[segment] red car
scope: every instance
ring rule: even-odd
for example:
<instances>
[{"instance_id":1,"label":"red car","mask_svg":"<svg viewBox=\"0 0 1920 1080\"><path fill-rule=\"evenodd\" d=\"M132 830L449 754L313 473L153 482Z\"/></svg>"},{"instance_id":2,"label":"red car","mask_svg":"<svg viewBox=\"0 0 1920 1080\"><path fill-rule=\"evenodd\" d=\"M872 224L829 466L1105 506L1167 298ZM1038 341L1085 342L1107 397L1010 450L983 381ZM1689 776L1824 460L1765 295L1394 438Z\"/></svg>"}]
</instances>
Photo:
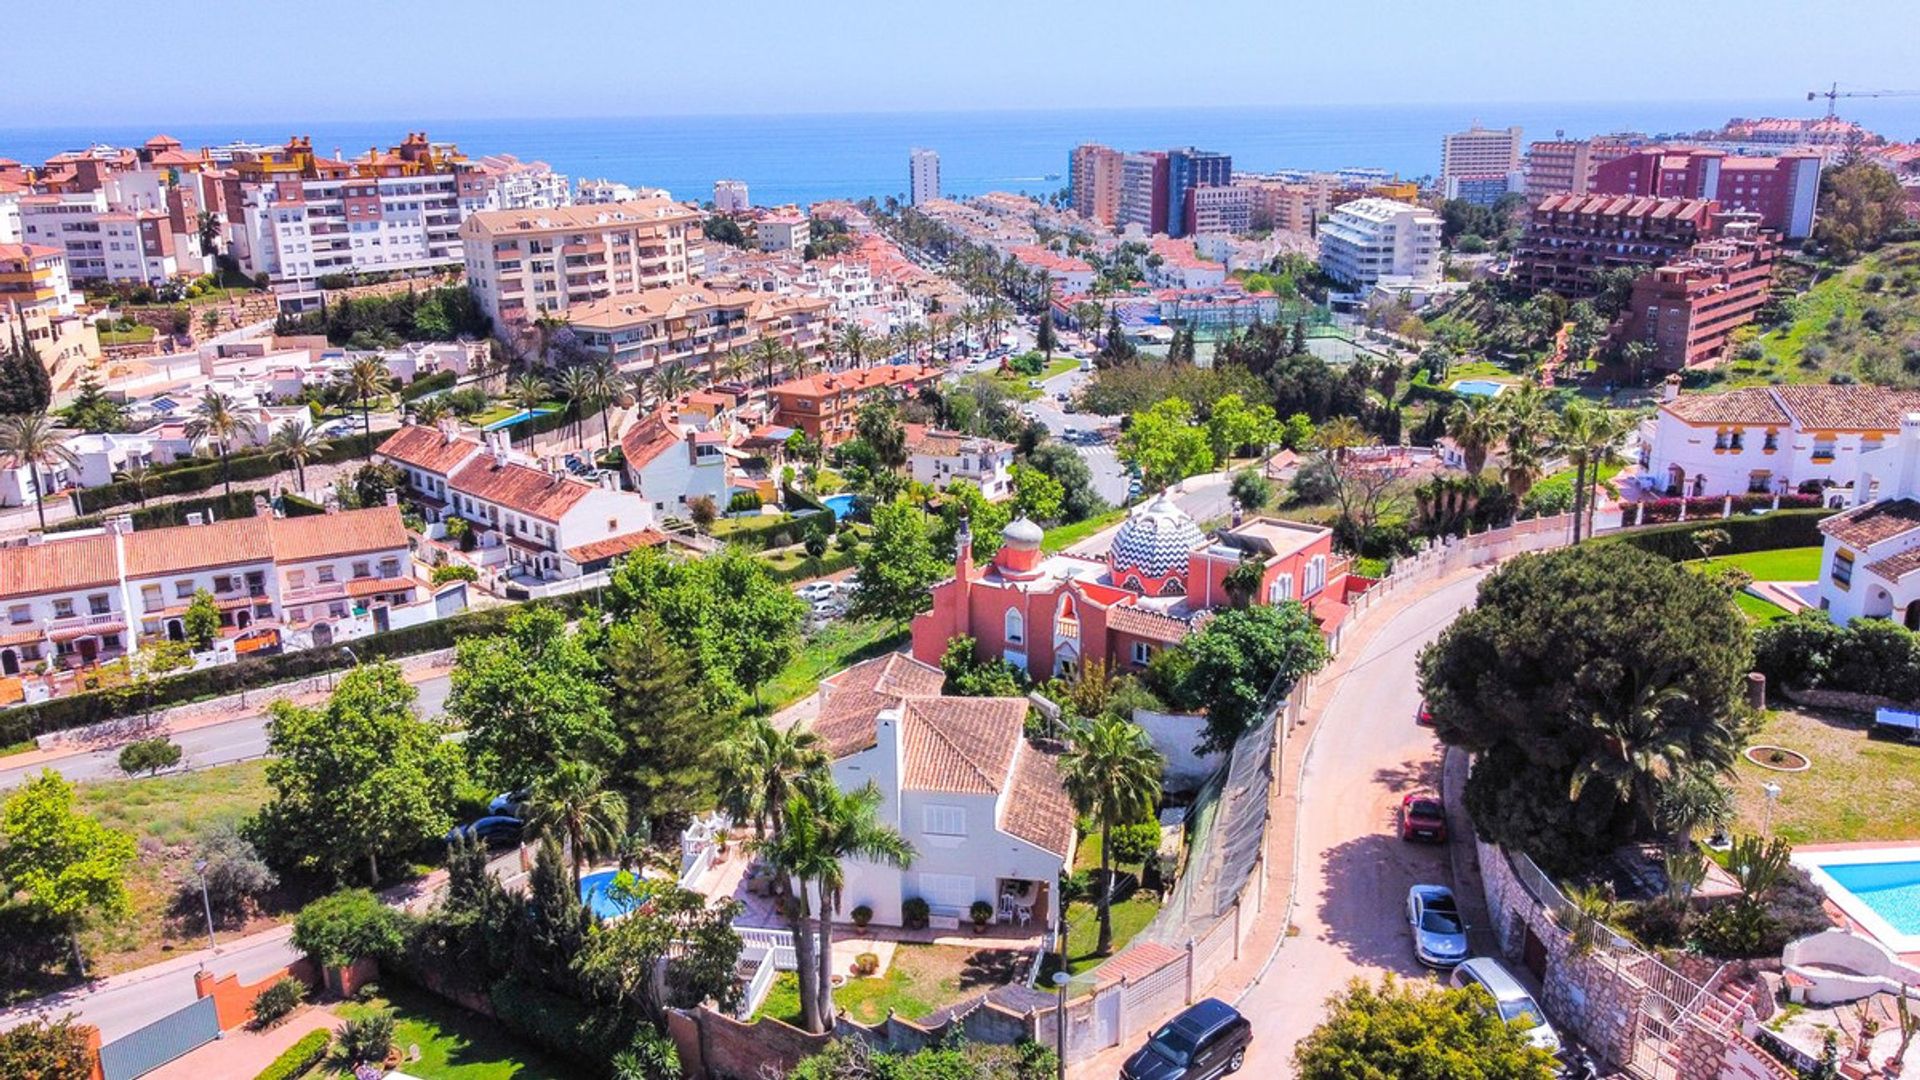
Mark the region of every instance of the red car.
<instances>
[{"instance_id":1,"label":"red car","mask_svg":"<svg viewBox=\"0 0 1920 1080\"><path fill-rule=\"evenodd\" d=\"M1416 723L1421 726L1434 726L1434 718L1426 702L1422 700L1419 705L1416 714Z\"/></svg>"},{"instance_id":2,"label":"red car","mask_svg":"<svg viewBox=\"0 0 1920 1080\"><path fill-rule=\"evenodd\" d=\"M1437 795L1424 791L1407 794L1400 805L1399 828L1401 839L1408 841L1420 840L1435 843L1444 843L1447 839L1447 825L1444 807Z\"/></svg>"}]
</instances>

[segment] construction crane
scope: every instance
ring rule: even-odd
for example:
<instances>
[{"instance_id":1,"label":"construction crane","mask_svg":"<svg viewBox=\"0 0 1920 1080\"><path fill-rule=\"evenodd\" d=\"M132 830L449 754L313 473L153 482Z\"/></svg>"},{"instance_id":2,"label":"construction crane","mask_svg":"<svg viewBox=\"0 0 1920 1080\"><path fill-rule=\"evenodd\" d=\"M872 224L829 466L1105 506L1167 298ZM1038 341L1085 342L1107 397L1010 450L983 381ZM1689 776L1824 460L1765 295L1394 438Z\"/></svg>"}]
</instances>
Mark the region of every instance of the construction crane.
<instances>
[{"instance_id":1,"label":"construction crane","mask_svg":"<svg viewBox=\"0 0 1920 1080\"><path fill-rule=\"evenodd\" d=\"M1839 91L1837 81L1824 91L1808 91L1806 97L1809 102L1822 97L1827 99L1827 118L1836 117L1836 108L1837 98L1870 98L1920 96L1920 91L1900 90L1875 90Z\"/></svg>"}]
</instances>

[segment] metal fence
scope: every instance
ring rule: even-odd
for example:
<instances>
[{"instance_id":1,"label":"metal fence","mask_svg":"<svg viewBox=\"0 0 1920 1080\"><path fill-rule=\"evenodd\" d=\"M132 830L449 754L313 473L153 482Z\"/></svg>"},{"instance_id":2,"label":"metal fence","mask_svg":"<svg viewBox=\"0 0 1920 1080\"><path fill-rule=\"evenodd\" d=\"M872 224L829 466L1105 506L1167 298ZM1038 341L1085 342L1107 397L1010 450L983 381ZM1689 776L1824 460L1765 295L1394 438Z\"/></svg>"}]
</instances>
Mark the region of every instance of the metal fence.
<instances>
[{"instance_id":1,"label":"metal fence","mask_svg":"<svg viewBox=\"0 0 1920 1080\"><path fill-rule=\"evenodd\" d=\"M99 1054L104 1080L133 1080L219 1037L219 1022L214 998L206 997L101 1047Z\"/></svg>"}]
</instances>

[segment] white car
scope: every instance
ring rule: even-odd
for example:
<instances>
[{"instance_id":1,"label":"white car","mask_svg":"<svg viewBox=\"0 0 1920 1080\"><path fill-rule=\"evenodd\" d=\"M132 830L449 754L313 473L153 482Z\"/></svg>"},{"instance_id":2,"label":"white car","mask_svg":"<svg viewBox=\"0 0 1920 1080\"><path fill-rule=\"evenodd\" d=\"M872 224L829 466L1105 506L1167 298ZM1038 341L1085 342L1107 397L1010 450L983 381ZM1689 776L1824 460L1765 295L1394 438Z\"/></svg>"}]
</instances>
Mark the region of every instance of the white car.
<instances>
[{"instance_id":1,"label":"white car","mask_svg":"<svg viewBox=\"0 0 1920 1080\"><path fill-rule=\"evenodd\" d=\"M795 594L804 600L811 602L816 602L832 596L835 590L833 583L824 581L816 581L801 586L795 589Z\"/></svg>"}]
</instances>

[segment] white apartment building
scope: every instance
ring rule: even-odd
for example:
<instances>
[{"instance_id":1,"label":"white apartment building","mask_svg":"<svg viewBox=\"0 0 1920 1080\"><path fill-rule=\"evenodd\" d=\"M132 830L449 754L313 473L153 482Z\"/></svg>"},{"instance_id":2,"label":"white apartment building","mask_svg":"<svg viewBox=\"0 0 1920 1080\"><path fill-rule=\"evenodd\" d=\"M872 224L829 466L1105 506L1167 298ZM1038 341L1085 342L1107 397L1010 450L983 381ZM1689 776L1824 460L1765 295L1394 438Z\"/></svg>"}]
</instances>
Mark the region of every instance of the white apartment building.
<instances>
[{"instance_id":1,"label":"white apartment building","mask_svg":"<svg viewBox=\"0 0 1920 1080\"><path fill-rule=\"evenodd\" d=\"M1253 191L1243 186L1198 186L1191 191L1192 211L1187 231L1189 235L1232 235L1250 232L1252 228Z\"/></svg>"},{"instance_id":2,"label":"white apartment building","mask_svg":"<svg viewBox=\"0 0 1920 1080\"><path fill-rule=\"evenodd\" d=\"M1785 385L1748 388L1713 394L1681 394L1676 375L1667 380L1665 394L1646 438L1644 462L1647 483L1663 493L1693 497L1798 492L1821 493L1850 502L1872 497L1857 491L1849 498L1829 489L1849 489L1864 459L1890 444L1899 434L1903 415L1920 409L1920 393L1867 385Z\"/></svg>"},{"instance_id":3,"label":"white apartment building","mask_svg":"<svg viewBox=\"0 0 1920 1080\"><path fill-rule=\"evenodd\" d=\"M923 148L914 148L910 151L909 168L909 200L912 205L918 206L928 201L941 198L940 160L936 151Z\"/></svg>"},{"instance_id":4,"label":"white apartment building","mask_svg":"<svg viewBox=\"0 0 1920 1080\"><path fill-rule=\"evenodd\" d=\"M1466 131L1450 133L1443 137L1441 179L1443 183L1449 180L1468 177L1505 176L1521 171L1522 129L1516 126L1503 129L1485 129L1476 123Z\"/></svg>"},{"instance_id":5,"label":"white apartment building","mask_svg":"<svg viewBox=\"0 0 1920 1080\"><path fill-rule=\"evenodd\" d=\"M1015 448L1012 444L956 432L925 428L919 425L908 425L906 443L909 471L915 481L943 491L956 480L971 483L990 501L999 501L1013 495L1010 472Z\"/></svg>"},{"instance_id":6,"label":"white apartment building","mask_svg":"<svg viewBox=\"0 0 1920 1080\"><path fill-rule=\"evenodd\" d=\"M810 220L803 214L775 214L761 218L755 225L755 233L759 250L764 253L786 254L803 251L810 240Z\"/></svg>"},{"instance_id":7,"label":"white apartment building","mask_svg":"<svg viewBox=\"0 0 1920 1080\"><path fill-rule=\"evenodd\" d=\"M1320 265L1333 278L1357 289L1369 289L1384 276L1407 280L1413 288L1429 287L1441 281L1440 251L1441 219L1423 207L1371 196L1335 207L1320 228Z\"/></svg>"},{"instance_id":8,"label":"white apartment building","mask_svg":"<svg viewBox=\"0 0 1920 1080\"><path fill-rule=\"evenodd\" d=\"M22 228L19 202L26 192L24 186L17 186L11 181L0 178L0 244L20 243L22 239Z\"/></svg>"},{"instance_id":9,"label":"white apartment building","mask_svg":"<svg viewBox=\"0 0 1920 1080\"><path fill-rule=\"evenodd\" d=\"M26 244L58 248L65 254L68 274L75 280L155 284L187 274L204 273L209 262L200 256L197 236L185 237L176 232L166 210L147 207L118 209L107 187L86 192L24 195L19 198L20 233Z\"/></svg>"},{"instance_id":10,"label":"white apartment building","mask_svg":"<svg viewBox=\"0 0 1920 1080\"><path fill-rule=\"evenodd\" d=\"M1821 574L1818 584L1819 606L1840 626L1860 617L1893 619L1911 630L1920 630L1920 411L1905 413L1896 434L1885 447L1860 455L1852 482L1852 507L1819 523L1823 538Z\"/></svg>"},{"instance_id":11,"label":"white apartment building","mask_svg":"<svg viewBox=\"0 0 1920 1080\"><path fill-rule=\"evenodd\" d=\"M745 181L728 179L715 180L713 187L713 201L716 212L723 213L732 213L748 210L751 205L748 186Z\"/></svg>"},{"instance_id":12,"label":"white apartment building","mask_svg":"<svg viewBox=\"0 0 1920 1080\"><path fill-rule=\"evenodd\" d=\"M773 293L681 283L620 295L566 309L567 319L584 346L611 359L624 374L676 365L691 369L717 363L733 351L753 349L761 337L777 339L790 354L813 356L823 348L831 302L823 297ZM709 377L717 378L719 373L709 369Z\"/></svg>"},{"instance_id":13,"label":"white apartment building","mask_svg":"<svg viewBox=\"0 0 1920 1080\"><path fill-rule=\"evenodd\" d=\"M567 175L554 171L545 161L523 162L510 153L482 157L476 165L491 180L492 192L486 203L486 209L541 209L567 206L572 203L571 186Z\"/></svg>"},{"instance_id":14,"label":"white apartment building","mask_svg":"<svg viewBox=\"0 0 1920 1080\"><path fill-rule=\"evenodd\" d=\"M606 179L581 179L578 184L578 193L574 201L577 204L603 204L655 199L671 200L669 189L630 185Z\"/></svg>"},{"instance_id":15,"label":"white apartment building","mask_svg":"<svg viewBox=\"0 0 1920 1080\"><path fill-rule=\"evenodd\" d=\"M637 421L621 438L627 480L633 492L652 504L655 513L686 518L689 504L703 497L724 513L735 488L729 477L729 439L726 430L700 430L697 426L671 418L663 407Z\"/></svg>"},{"instance_id":16,"label":"white apartment building","mask_svg":"<svg viewBox=\"0 0 1920 1080\"><path fill-rule=\"evenodd\" d=\"M528 325L543 311L556 311L617 295L688 282L690 275L689 230L696 230L701 216L686 206L666 200L652 199L618 203L585 205L542 211L491 211L472 215L460 229L469 287L501 331Z\"/></svg>"},{"instance_id":17,"label":"white apartment building","mask_svg":"<svg viewBox=\"0 0 1920 1080\"><path fill-rule=\"evenodd\" d=\"M414 602L423 585L411 576L409 542L397 508L389 506L300 518L254 517L135 532L124 517L106 529L50 534L0 549L0 674L18 675L43 662L60 667L110 660L151 642L186 639L183 613L197 591L211 592L221 613L222 636L240 653L267 648L331 644L338 623Z\"/></svg>"}]
</instances>

